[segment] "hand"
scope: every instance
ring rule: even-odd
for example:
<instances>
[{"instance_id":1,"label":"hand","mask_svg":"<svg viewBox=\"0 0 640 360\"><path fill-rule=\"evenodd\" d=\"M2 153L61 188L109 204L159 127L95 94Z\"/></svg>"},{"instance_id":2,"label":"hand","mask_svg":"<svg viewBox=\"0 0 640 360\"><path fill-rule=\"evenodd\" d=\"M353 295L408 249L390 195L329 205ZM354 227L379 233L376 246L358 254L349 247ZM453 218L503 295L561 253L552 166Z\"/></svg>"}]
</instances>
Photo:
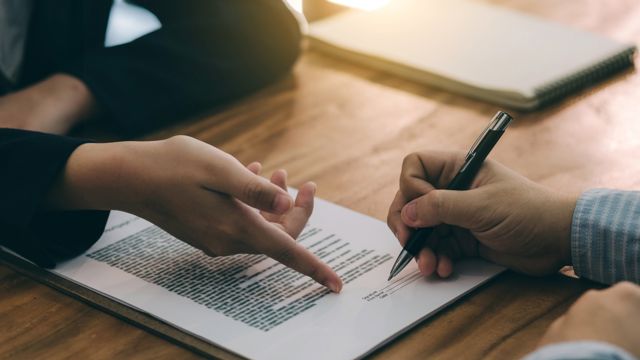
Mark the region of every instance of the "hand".
<instances>
[{"instance_id":1,"label":"hand","mask_svg":"<svg viewBox=\"0 0 640 360\"><path fill-rule=\"evenodd\" d=\"M406 243L414 228L437 226L417 260L420 271L426 276L436 273L442 277L447 277L453 272L453 260L463 257L480 256L488 260L526 274L543 275L558 271L562 266L570 264L570 227L576 198L557 193L532 182L494 161L486 160L468 191L439 190L447 185L464 161L465 154L446 152L425 152L411 154L404 159L400 180L400 187L389 209L388 224L402 245Z\"/></svg>"},{"instance_id":2,"label":"hand","mask_svg":"<svg viewBox=\"0 0 640 360\"><path fill-rule=\"evenodd\" d=\"M548 329L540 342L540 346L561 342L588 340L606 342L617 346L627 351L636 357L640 357L640 333L637 328L640 321L640 287L628 282L623 282L602 291L591 290L586 293L573 304L566 314L557 319Z\"/></svg>"},{"instance_id":3,"label":"hand","mask_svg":"<svg viewBox=\"0 0 640 360\"><path fill-rule=\"evenodd\" d=\"M263 253L310 277L337 293L341 290L342 282L332 269L295 241L312 213L315 185L309 182L300 188L295 203L286 191L286 172L275 171L271 182L257 175L260 170L259 164L251 164L248 169L233 157L207 144L186 136L178 136L166 140L153 142L131 142L81 145L68 160L63 176L51 192L49 203L51 207L69 209L115 209L130 212L151 221L173 235L212 256L217 256L241 253Z\"/></svg>"}]
</instances>

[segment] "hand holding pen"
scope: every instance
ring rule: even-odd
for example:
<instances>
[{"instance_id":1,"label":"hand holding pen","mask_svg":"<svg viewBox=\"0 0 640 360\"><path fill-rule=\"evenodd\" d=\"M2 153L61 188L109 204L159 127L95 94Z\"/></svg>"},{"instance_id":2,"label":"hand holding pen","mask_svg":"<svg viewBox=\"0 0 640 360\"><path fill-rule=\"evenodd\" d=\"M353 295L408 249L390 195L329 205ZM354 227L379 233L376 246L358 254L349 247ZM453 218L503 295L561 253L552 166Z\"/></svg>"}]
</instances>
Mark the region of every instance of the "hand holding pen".
<instances>
[{"instance_id":1,"label":"hand holding pen","mask_svg":"<svg viewBox=\"0 0 640 360\"><path fill-rule=\"evenodd\" d=\"M541 275L553 273L571 262L570 239L571 221L578 194L564 194L547 188L533 182L492 160L485 160L476 175L472 178L471 189L464 191L446 189L457 172L463 168L469 157L465 153L428 151L411 154L405 158L400 179L400 188L389 210L387 223L402 245L406 245L413 234L421 243L408 248L415 253L420 271L426 276L434 274L444 278L451 276L455 260L470 257L480 257L530 275ZM436 228L425 239L415 236L420 228Z\"/></svg>"},{"instance_id":2,"label":"hand holding pen","mask_svg":"<svg viewBox=\"0 0 640 360\"><path fill-rule=\"evenodd\" d=\"M489 124L473 144L464 159L463 163L455 176L451 181L447 187L448 190L463 190L468 188L488 155L502 135L512 119L511 116L504 112L498 112ZM434 229L433 227L423 227L414 231L398 257L391 270L388 281L390 280L403 270L412 258L416 257L425 244Z\"/></svg>"}]
</instances>

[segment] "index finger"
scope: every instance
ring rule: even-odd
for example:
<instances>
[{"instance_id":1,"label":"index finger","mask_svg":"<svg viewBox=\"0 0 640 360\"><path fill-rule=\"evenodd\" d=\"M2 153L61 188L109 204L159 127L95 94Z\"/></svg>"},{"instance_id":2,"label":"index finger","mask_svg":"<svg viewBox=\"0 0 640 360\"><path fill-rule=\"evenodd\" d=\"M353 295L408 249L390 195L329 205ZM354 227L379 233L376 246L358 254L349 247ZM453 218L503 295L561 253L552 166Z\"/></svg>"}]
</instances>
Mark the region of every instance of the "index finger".
<instances>
[{"instance_id":1,"label":"index finger","mask_svg":"<svg viewBox=\"0 0 640 360\"><path fill-rule=\"evenodd\" d=\"M465 154L461 152L450 152L429 151L425 152L417 152L411 154L404 158L400 179L400 190L407 201L409 201L426 194L434 189L445 187L455 175L464 162Z\"/></svg>"},{"instance_id":2,"label":"index finger","mask_svg":"<svg viewBox=\"0 0 640 360\"><path fill-rule=\"evenodd\" d=\"M274 259L288 267L310 277L319 283L325 286L334 292L339 293L342 288L342 281L338 275L331 268L312 253L291 238L287 233L271 224L266 221L262 221L256 229L258 238L265 239L256 245L256 250Z\"/></svg>"},{"instance_id":3,"label":"index finger","mask_svg":"<svg viewBox=\"0 0 640 360\"><path fill-rule=\"evenodd\" d=\"M400 245L404 246L409 237L411 230L403 221L401 215L402 209L407 202L402 195L402 194L399 190L395 196L389 208L387 218L387 224L390 229L394 234L400 243Z\"/></svg>"},{"instance_id":4,"label":"index finger","mask_svg":"<svg viewBox=\"0 0 640 360\"><path fill-rule=\"evenodd\" d=\"M268 180L252 172L252 170L259 170L252 164L251 170L244 166L237 160L227 154L218 163L219 167L216 171L224 172L224 176L220 175L213 177L211 183L207 183L207 189L227 194L232 196L252 207L275 214L283 214L289 211L293 205L293 200L289 194L277 185L272 183Z\"/></svg>"}]
</instances>

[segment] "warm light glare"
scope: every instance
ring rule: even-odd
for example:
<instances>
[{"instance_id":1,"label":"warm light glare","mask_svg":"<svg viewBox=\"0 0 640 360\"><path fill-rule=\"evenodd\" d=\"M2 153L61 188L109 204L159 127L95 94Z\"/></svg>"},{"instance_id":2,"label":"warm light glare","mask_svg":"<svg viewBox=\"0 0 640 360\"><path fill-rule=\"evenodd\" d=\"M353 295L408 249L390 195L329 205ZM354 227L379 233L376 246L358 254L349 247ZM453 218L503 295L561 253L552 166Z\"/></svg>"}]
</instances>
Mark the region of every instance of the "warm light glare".
<instances>
[{"instance_id":1,"label":"warm light glare","mask_svg":"<svg viewBox=\"0 0 640 360\"><path fill-rule=\"evenodd\" d=\"M344 6L360 9L367 10L374 10L382 7L388 4L391 0L327 0L330 2ZM302 4L304 0L286 0L289 5L295 10L302 13L303 4Z\"/></svg>"},{"instance_id":2,"label":"warm light glare","mask_svg":"<svg viewBox=\"0 0 640 360\"><path fill-rule=\"evenodd\" d=\"M328 0L330 2L345 6L365 10L374 10L382 7L388 4L391 0Z\"/></svg>"},{"instance_id":3,"label":"warm light glare","mask_svg":"<svg viewBox=\"0 0 640 360\"><path fill-rule=\"evenodd\" d=\"M304 0L287 0L287 1L292 8L300 13L304 12L303 11L303 7L302 2Z\"/></svg>"}]
</instances>

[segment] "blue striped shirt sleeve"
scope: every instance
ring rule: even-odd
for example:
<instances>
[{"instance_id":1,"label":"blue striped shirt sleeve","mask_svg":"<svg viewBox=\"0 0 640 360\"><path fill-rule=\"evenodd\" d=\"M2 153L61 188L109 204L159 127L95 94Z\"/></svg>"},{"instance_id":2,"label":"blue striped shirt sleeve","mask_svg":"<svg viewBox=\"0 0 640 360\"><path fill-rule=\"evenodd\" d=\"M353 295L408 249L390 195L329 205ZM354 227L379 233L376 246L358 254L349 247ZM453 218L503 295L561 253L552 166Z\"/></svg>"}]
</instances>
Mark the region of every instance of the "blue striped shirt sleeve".
<instances>
[{"instance_id":1,"label":"blue striped shirt sleeve","mask_svg":"<svg viewBox=\"0 0 640 360\"><path fill-rule=\"evenodd\" d=\"M574 270L578 275L601 283L610 284L624 280L640 283L640 192L603 189L593 189L585 192L581 195L577 202L572 221L571 238L571 253Z\"/></svg>"},{"instance_id":2,"label":"blue striped shirt sleeve","mask_svg":"<svg viewBox=\"0 0 640 360\"><path fill-rule=\"evenodd\" d=\"M618 347L608 343L593 341L576 341L572 342L564 342L545 346L526 356L523 360L637 360L633 355Z\"/></svg>"}]
</instances>

